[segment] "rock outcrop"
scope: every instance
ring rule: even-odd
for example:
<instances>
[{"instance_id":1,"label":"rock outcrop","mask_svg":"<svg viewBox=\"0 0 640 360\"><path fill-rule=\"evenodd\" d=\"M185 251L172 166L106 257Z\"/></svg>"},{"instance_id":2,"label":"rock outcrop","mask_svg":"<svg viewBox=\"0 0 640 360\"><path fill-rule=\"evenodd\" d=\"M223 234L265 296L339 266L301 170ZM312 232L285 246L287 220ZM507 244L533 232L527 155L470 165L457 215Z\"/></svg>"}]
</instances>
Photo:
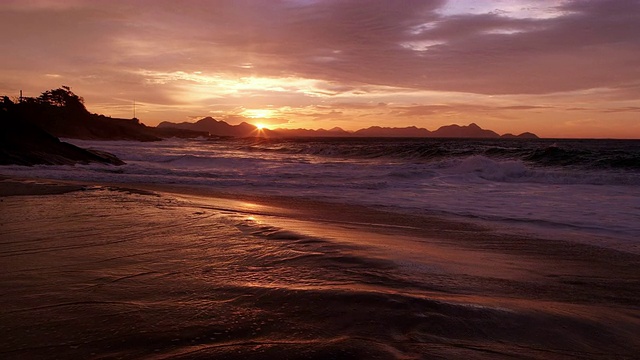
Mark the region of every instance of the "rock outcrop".
<instances>
[{"instance_id":1,"label":"rock outcrop","mask_svg":"<svg viewBox=\"0 0 640 360\"><path fill-rule=\"evenodd\" d=\"M101 151L84 149L62 141L33 124L5 117L0 117L0 165L35 165L39 164L56 165L65 165L95 163L118 165L125 163L114 155Z\"/></svg>"}]
</instances>

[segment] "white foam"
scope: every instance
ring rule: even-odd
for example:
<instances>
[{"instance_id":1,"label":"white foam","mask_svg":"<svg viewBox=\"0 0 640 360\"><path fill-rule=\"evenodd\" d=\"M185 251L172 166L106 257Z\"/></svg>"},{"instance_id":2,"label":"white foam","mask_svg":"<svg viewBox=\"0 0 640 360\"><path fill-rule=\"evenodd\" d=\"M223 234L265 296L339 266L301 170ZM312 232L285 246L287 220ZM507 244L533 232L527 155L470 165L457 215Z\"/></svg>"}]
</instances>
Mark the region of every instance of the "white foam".
<instances>
[{"instance_id":1,"label":"white foam","mask_svg":"<svg viewBox=\"0 0 640 360\"><path fill-rule=\"evenodd\" d=\"M397 208L404 211L445 213L475 219L481 219L510 227L521 226L533 227L556 233L573 233L583 237L616 239L635 243L640 237L640 174L609 171L576 171L564 168L533 168L518 160L500 160L478 155L460 159L445 159L438 162L405 162L377 159L328 158L312 154L290 154L273 151L257 151L248 147L239 147L235 142L218 142L173 139L167 141L148 143L119 141L105 142L68 140L80 146L111 152L127 162L125 166L91 165L61 166L1 166L0 174L64 179L119 182L177 183L209 186L221 189L254 193L311 197Z\"/></svg>"}]
</instances>

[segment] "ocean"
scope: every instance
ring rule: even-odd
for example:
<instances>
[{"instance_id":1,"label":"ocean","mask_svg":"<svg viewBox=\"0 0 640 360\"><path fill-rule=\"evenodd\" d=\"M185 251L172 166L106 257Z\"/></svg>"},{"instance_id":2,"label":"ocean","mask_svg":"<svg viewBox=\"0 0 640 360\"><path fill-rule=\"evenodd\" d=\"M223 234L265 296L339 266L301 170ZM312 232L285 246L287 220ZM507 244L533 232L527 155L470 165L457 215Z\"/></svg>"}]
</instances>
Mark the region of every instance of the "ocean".
<instances>
[{"instance_id":1,"label":"ocean","mask_svg":"<svg viewBox=\"0 0 640 360\"><path fill-rule=\"evenodd\" d=\"M134 183L181 184L254 195L277 195L365 205L412 214L430 214L455 217L465 221L481 222L495 228L586 242L640 252L640 140L580 140L514 139L479 140L467 139L313 139L167 140L160 142L84 141L68 139L75 145L114 153L128 164L120 167L100 165L13 167L0 167L0 174L15 176L35 176L54 179Z\"/></svg>"},{"instance_id":2,"label":"ocean","mask_svg":"<svg viewBox=\"0 0 640 360\"><path fill-rule=\"evenodd\" d=\"M605 140L455 139L172 139L159 142L97 141L66 140L77 145L117 154L127 165L0 166L0 200L0 357L4 359L483 359L632 359L640 352L640 275L640 141Z\"/></svg>"}]
</instances>

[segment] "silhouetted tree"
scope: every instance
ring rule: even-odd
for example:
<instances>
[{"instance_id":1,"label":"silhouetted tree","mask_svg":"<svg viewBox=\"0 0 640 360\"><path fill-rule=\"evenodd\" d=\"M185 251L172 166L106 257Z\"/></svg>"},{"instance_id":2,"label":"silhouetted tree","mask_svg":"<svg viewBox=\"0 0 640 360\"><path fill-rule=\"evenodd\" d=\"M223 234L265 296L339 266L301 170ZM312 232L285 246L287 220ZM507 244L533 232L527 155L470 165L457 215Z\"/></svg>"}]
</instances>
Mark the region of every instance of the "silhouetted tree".
<instances>
[{"instance_id":1,"label":"silhouetted tree","mask_svg":"<svg viewBox=\"0 0 640 360\"><path fill-rule=\"evenodd\" d=\"M8 96L3 96L2 99L2 103L0 103L0 120L4 120L7 116L8 112L14 107L14 104Z\"/></svg>"},{"instance_id":2,"label":"silhouetted tree","mask_svg":"<svg viewBox=\"0 0 640 360\"><path fill-rule=\"evenodd\" d=\"M69 86L63 86L60 88L46 91L41 94L37 99L39 103L59 107L63 107L72 112L87 112L87 111L84 105L84 99L73 93Z\"/></svg>"},{"instance_id":3,"label":"silhouetted tree","mask_svg":"<svg viewBox=\"0 0 640 360\"><path fill-rule=\"evenodd\" d=\"M14 102L7 96L3 96L2 106L4 110L6 110L14 105Z\"/></svg>"}]
</instances>

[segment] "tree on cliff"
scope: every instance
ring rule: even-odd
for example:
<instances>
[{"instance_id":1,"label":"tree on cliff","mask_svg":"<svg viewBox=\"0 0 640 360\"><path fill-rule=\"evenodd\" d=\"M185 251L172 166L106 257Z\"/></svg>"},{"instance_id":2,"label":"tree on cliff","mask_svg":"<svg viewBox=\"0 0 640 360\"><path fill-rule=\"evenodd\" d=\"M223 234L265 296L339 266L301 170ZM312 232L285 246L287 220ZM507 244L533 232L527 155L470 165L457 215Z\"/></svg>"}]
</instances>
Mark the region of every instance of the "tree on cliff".
<instances>
[{"instance_id":1,"label":"tree on cliff","mask_svg":"<svg viewBox=\"0 0 640 360\"><path fill-rule=\"evenodd\" d=\"M67 85L60 88L44 91L37 97L22 97L18 100L12 100L7 97L0 96L0 121L9 120L30 124L51 135L64 138L114 140L125 140L156 141L160 139L153 130L138 122L127 119L114 119L91 113L86 109L83 98L77 95Z\"/></svg>"},{"instance_id":2,"label":"tree on cliff","mask_svg":"<svg viewBox=\"0 0 640 360\"><path fill-rule=\"evenodd\" d=\"M83 98L73 93L70 87L66 86L62 86L61 88L45 91L37 98L37 102L43 105L48 105L63 108L73 113L87 113Z\"/></svg>"}]
</instances>

